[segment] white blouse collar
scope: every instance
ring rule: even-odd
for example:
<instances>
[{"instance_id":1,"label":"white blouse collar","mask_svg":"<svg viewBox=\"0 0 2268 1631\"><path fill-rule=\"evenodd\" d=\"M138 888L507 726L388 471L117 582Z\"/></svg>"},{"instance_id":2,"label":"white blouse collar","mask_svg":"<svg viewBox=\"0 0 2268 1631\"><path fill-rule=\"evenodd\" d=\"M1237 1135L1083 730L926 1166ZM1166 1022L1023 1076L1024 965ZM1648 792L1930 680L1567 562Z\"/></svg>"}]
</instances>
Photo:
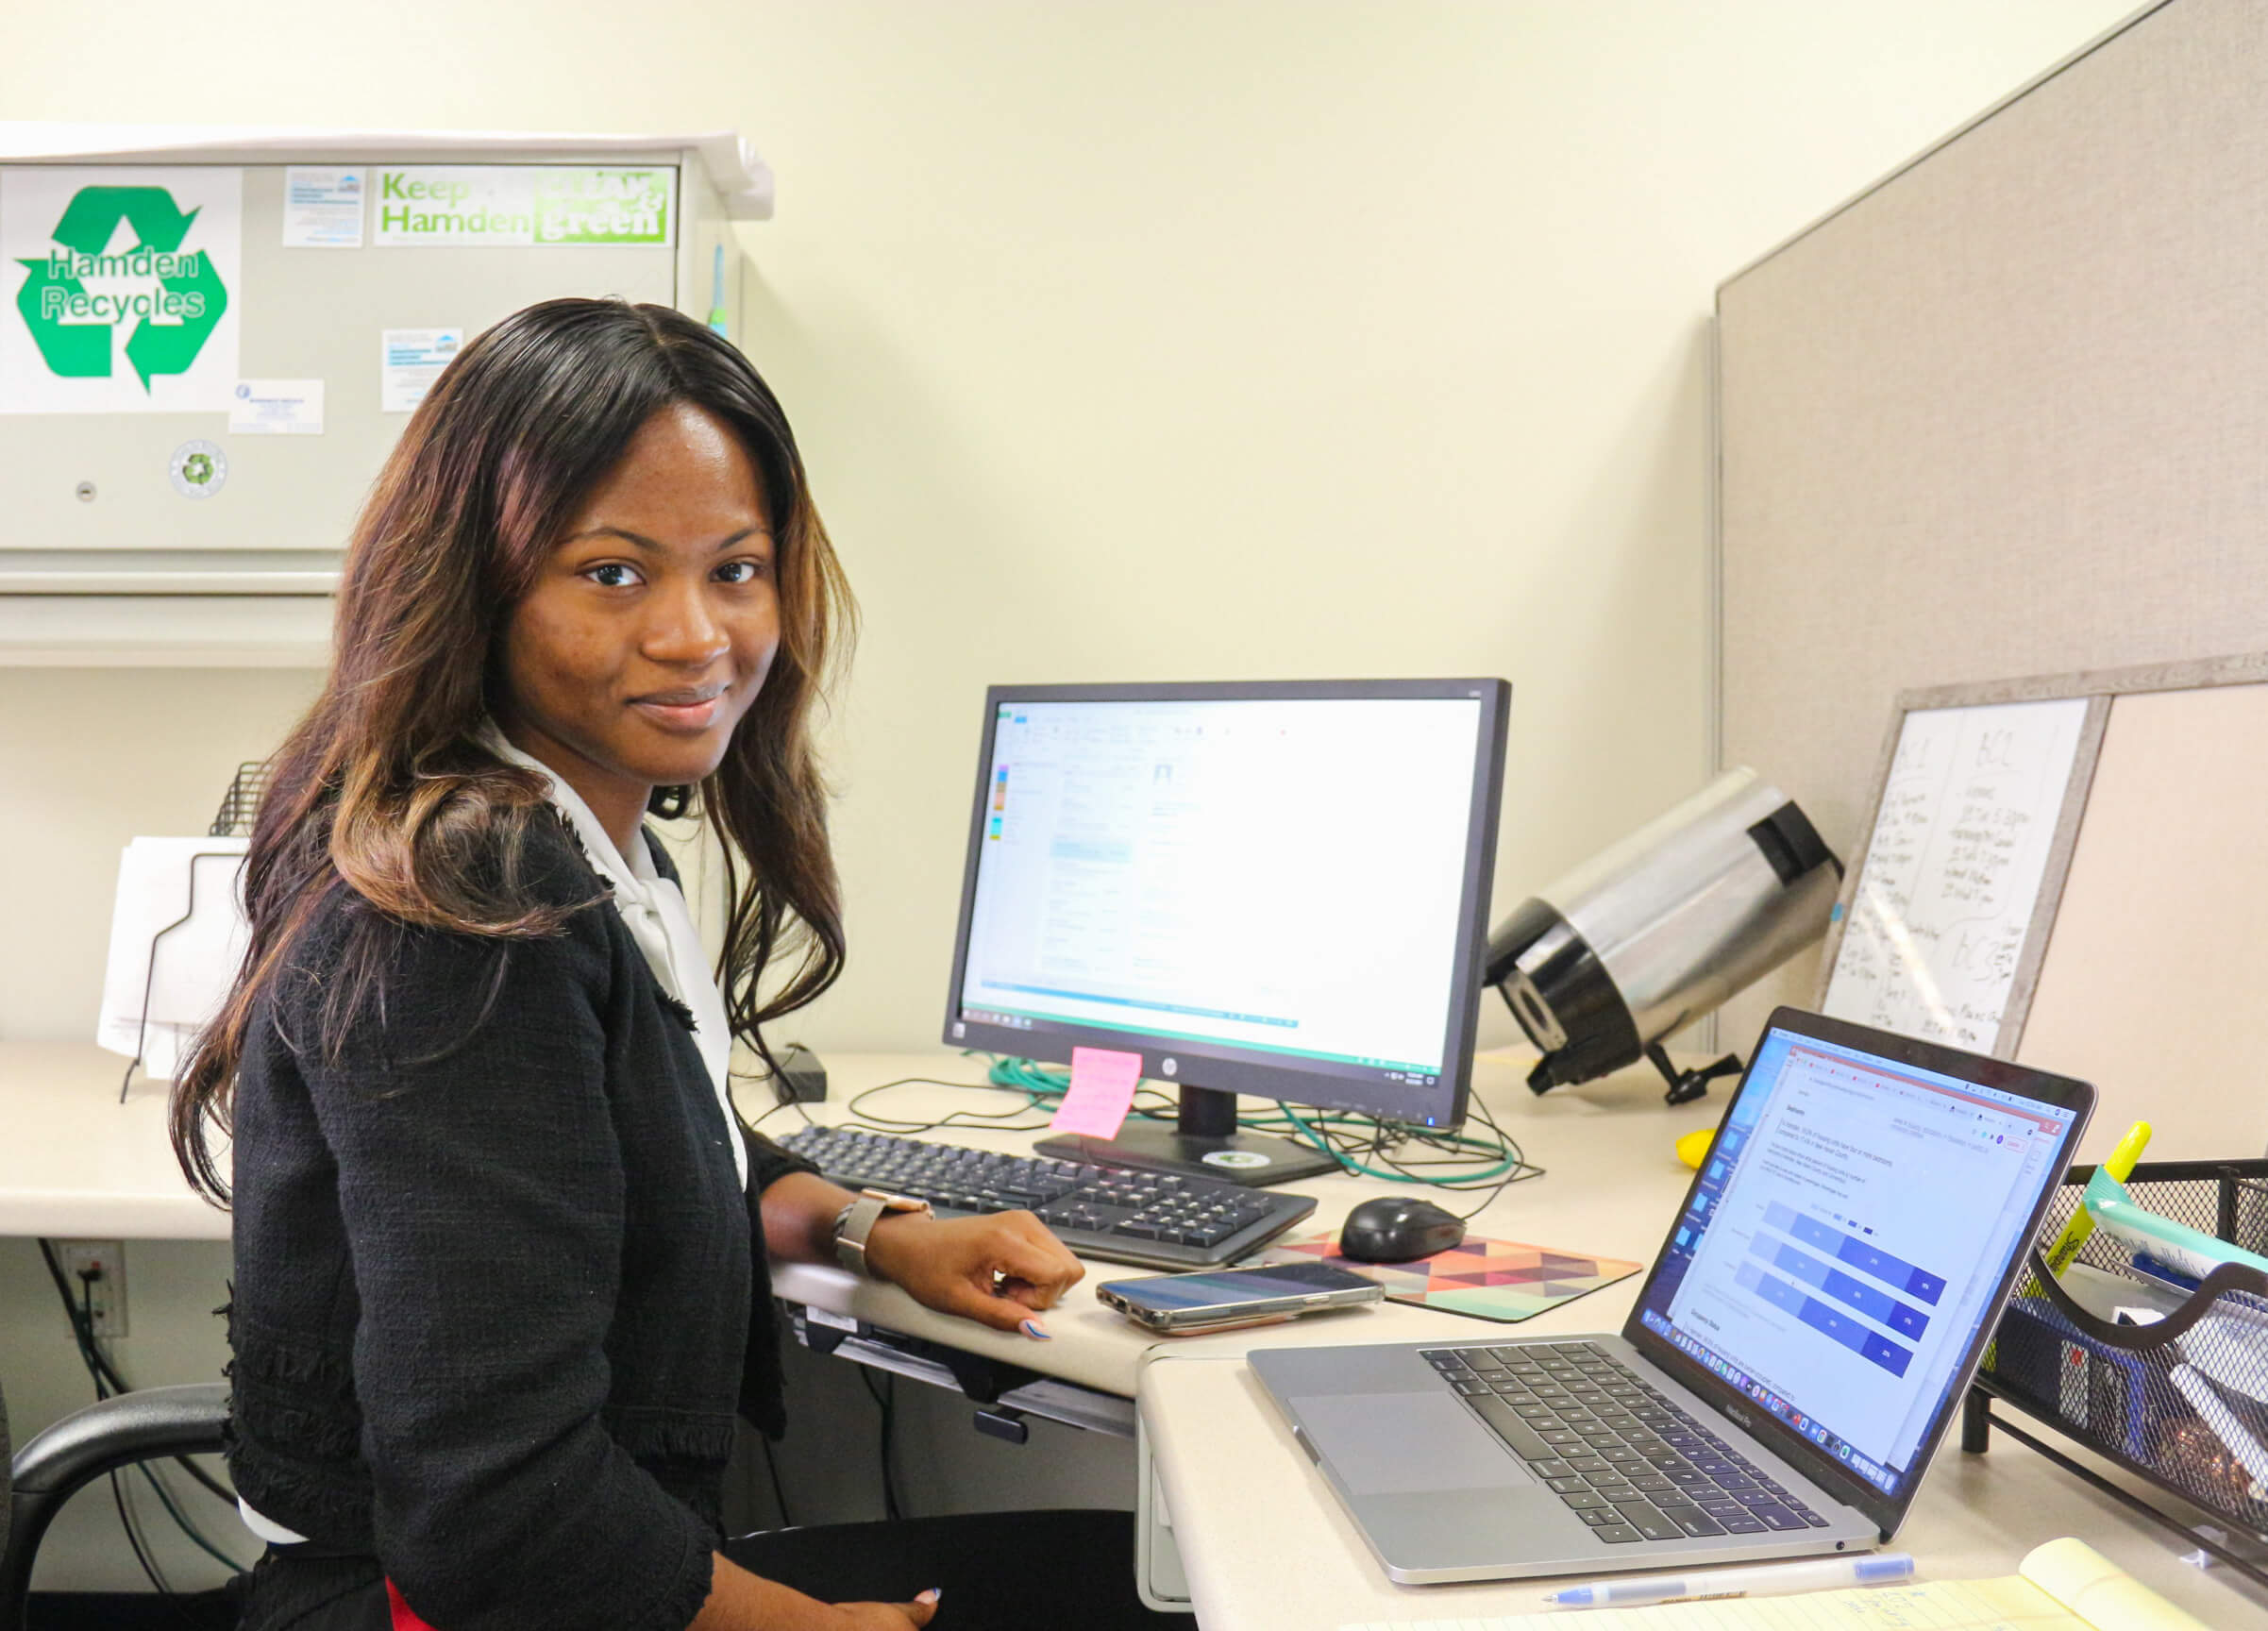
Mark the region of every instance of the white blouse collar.
<instances>
[{"instance_id":1,"label":"white blouse collar","mask_svg":"<svg viewBox=\"0 0 2268 1631\"><path fill-rule=\"evenodd\" d=\"M548 798L567 817L590 862L607 882L644 903L650 894L646 885L660 877L641 830L627 857L587 803L564 779L512 744L493 719L484 720L476 737L479 744L508 763L534 772L545 780Z\"/></svg>"},{"instance_id":2,"label":"white blouse collar","mask_svg":"<svg viewBox=\"0 0 2268 1631\"><path fill-rule=\"evenodd\" d=\"M535 772L544 780L550 802L566 816L590 864L612 888L613 905L663 990L694 1017L695 1040L716 1093L728 1130L737 1125L729 1087L732 1036L728 1014L681 889L659 872L641 826L630 856L626 858L592 810L563 777L513 746L491 718L484 721L475 739L502 761ZM736 1132L730 1138L733 1159L744 1185L747 1179L747 1154Z\"/></svg>"}]
</instances>

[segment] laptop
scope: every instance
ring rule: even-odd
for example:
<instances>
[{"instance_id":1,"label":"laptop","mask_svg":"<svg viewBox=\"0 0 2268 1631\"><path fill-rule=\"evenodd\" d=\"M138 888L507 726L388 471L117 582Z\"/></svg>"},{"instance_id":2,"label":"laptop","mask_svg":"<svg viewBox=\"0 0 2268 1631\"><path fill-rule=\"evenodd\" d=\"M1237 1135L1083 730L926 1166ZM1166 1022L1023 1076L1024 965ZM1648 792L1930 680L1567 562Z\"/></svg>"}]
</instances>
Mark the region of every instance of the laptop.
<instances>
[{"instance_id":1,"label":"laptop","mask_svg":"<svg viewBox=\"0 0 2268 1631\"><path fill-rule=\"evenodd\" d=\"M1491 1335L1427 1343L1254 1350L1248 1362L1394 1581L1411 1584L1696 1566L1871 1549L1895 1533L1973 1374L2095 1101L2089 1084L1783 1007L1771 1019L1621 1332L1584 1337Z\"/></svg>"}]
</instances>

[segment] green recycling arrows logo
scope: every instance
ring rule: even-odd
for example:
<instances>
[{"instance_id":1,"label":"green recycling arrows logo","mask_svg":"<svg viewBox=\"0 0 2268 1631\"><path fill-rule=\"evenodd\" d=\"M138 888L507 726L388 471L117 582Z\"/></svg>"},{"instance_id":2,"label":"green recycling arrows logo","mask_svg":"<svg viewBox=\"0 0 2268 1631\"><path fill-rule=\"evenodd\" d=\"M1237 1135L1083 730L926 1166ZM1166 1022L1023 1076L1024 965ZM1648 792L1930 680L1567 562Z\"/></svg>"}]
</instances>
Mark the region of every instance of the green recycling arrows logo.
<instances>
[{"instance_id":1,"label":"green recycling arrows logo","mask_svg":"<svg viewBox=\"0 0 2268 1631\"><path fill-rule=\"evenodd\" d=\"M114 372L114 332L133 324L123 349L146 394L155 376L186 374L227 308L228 294L208 253L180 247L199 211L178 210L171 193L160 186L93 186L76 191L49 236L57 247L44 257L20 261L29 273L16 302L33 341L53 374L69 378L104 378ZM137 240L131 248L109 251L124 222Z\"/></svg>"}]
</instances>

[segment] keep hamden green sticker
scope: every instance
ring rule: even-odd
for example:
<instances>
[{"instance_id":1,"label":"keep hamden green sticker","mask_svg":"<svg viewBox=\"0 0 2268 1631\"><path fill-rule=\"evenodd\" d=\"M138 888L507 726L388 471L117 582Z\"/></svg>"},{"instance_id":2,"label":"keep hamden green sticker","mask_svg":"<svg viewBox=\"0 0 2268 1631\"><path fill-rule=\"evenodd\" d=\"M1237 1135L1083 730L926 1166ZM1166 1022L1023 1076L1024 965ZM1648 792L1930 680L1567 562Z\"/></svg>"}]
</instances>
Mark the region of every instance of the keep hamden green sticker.
<instances>
[{"instance_id":1,"label":"keep hamden green sticker","mask_svg":"<svg viewBox=\"0 0 2268 1631\"><path fill-rule=\"evenodd\" d=\"M534 186L535 241L538 244L636 244L666 246L672 242L675 170L563 169L536 170Z\"/></svg>"},{"instance_id":2,"label":"keep hamden green sticker","mask_svg":"<svg viewBox=\"0 0 2268 1631\"><path fill-rule=\"evenodd\" d=\"M674 242L676 173L672 167L630 168L557 166L376 166L372 171L373 245L381 247L628 245L667 247Z\"/></svg>"}]
</instances>

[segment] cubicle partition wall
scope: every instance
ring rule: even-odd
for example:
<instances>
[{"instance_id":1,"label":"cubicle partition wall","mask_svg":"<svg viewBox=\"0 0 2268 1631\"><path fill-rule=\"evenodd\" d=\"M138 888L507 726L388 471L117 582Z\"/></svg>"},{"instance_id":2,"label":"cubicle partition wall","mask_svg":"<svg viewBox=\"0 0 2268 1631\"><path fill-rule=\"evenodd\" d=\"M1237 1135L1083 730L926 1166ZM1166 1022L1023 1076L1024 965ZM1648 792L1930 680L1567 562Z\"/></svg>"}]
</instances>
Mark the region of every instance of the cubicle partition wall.
<instances>
[{"instance_id":1,"label":"cubicle partition wall","mask_svg":"<svg viewBox=\"0 0 2268 1631\"><path fill-rule=\"evenodd\" d=\"M2167 0L2147 9L1728 281L1719 291L1721 761L1759 766L1802 803L1840 852L1857 844L1893 698L1907 688L2268 651L2268 8L2252 0ZM2268 966L2267 871L2243 854L2264 816L2232 805L2254 778L2226 774L2185 784L2196 765L2268 761L2268 711L2232 693L2192 736L2108 744L2096 799L2112 796L2125 841L2082 836L2069 888L2089 909L2058 926L2023 1056L2158 1096L2177 1129L2184 1098L2242 1096L2263 1106L2250 1124L2268 1136L2268 1094L2255 1087L2261 1051L2228 959ZM1772 1001L1814 1000L1818 961L1806 956L1727 1009L1726 1041L1752 1031Z\"/></svg>"}]
</instances>

